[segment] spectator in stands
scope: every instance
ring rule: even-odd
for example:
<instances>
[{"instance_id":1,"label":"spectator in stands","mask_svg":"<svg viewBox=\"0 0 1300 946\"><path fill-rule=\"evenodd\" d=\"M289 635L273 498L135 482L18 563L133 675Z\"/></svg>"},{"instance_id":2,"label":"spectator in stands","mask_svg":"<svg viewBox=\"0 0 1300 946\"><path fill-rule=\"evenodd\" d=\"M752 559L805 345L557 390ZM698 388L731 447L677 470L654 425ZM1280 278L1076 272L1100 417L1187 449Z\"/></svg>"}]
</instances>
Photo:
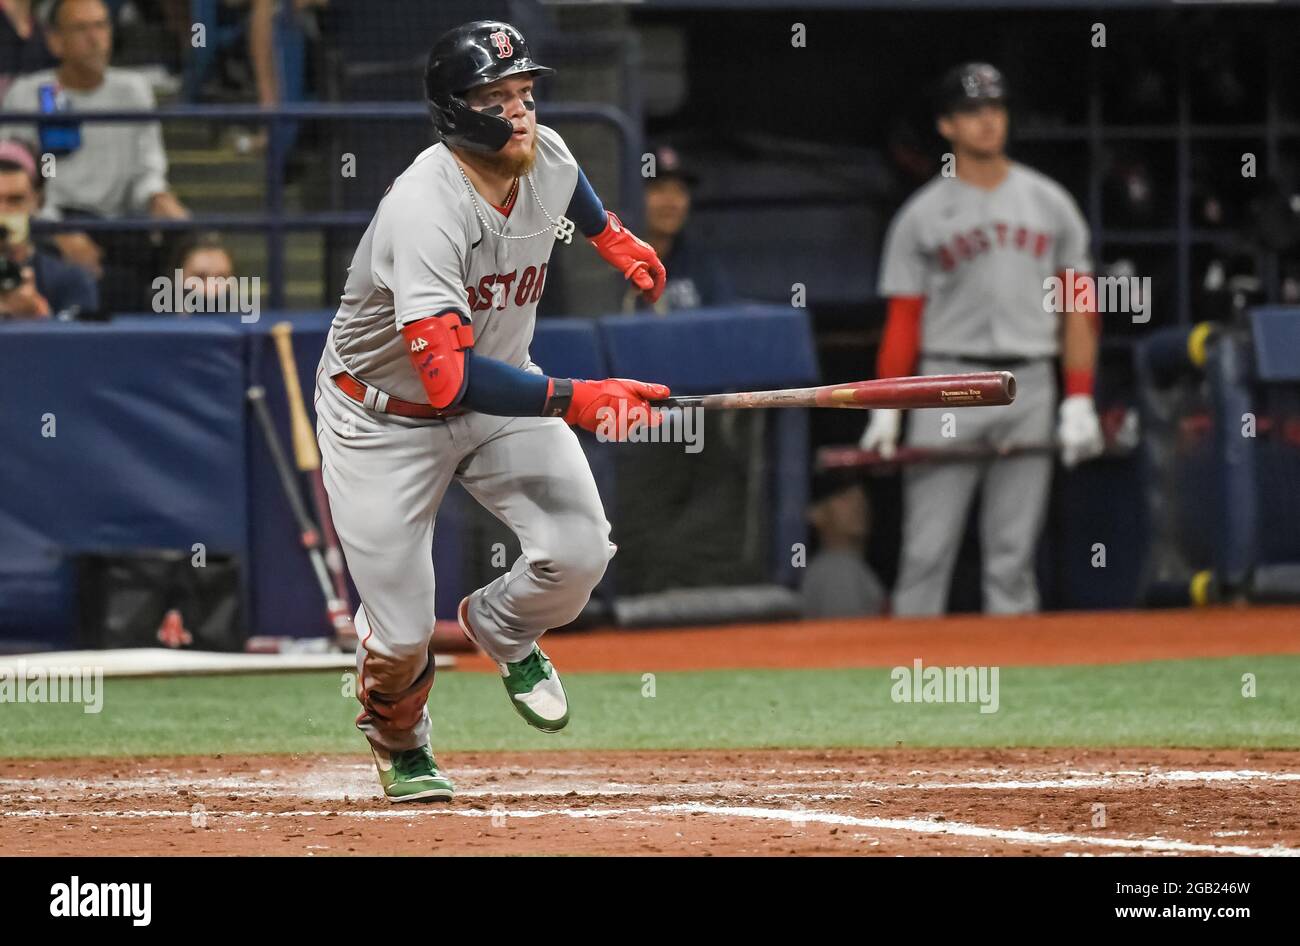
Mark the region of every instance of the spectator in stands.
<instances>
[{"instance_id":1,"label":"spectator in stands","mask_svg":"<svg viewBox=\"0 0 1300 946\"><path fill-rule=\"evenodd\" d=\"M821 618L880 615L885 612L886 596L884 586L865 562L865 549L869 531L870 508L862 483L823 473L814 479L814 500L809 511L809 518L817 533L819 549L806 566L802 583L803 613L805 618Z\"/></svg>"},{"instance_id":2,"label":"spectator in stands","mask_svg":"<svg viewBox=\"0 0 1300 946\"><path fill-rule=\"evenodd\" d=\"M205 0L200 17L206 28L207 42L200 48L194 48L192 32L196 14L191 0L156 0L167 31L175 39L184 67L184 97L188 102L209 101L253 100L267 109L310 99L311 64L321 35L320 17L329 0ZM231 145L241 153L266 150L271 126L257 122L222 124L221 129ZM278 124L278 150L283 159L288 159L300 135L297 121ZM286 169L291 172L297 165L291 162Z\"/></svg>"},{"instance_id":3,"label":"spectator in stands","mask_svg":"<svg viewBox=\"0 0 1300 946\"><path fill-rule=\"evenodd\" d=\"M259 105L273 107L284 101L294 101L301 98L305 75L305 46L308 36L318 33L318 27L311 15L312 8L322 8L328 6L328 0L248 0L248 55L255 81ZM226 1L230 6L241 6L240 2Z\"/></svg>"},{"instance_id":4,"label":"spectator in stands","mask_svg":"<svg viewBox=\"0 0 1300 946\"><path fill-rule=\"evenodd\" d=\"M0 320L57 318L72 319L97 312L98 301L94 283L85 271L34 245L30 233L30 220L39 208L42 179L37 172L34 155L20 142L0 140Z\"/></svg>"},{"instance_id":5,"label":"spectator in stands","mask_svg":"<svg viewBox=\"0 0 1300 946\"><path fill-rule=\"evenodd\" d=\"M187 244L180 255L178 268L181 272L182 285L188 291L194 280L202 282L204 289L201 313L235 313L239 311L233 260L230 254L216 234L204 234Z\"/></svg>"},{"instance_id":6,"label":"spectator in stands","mask_svg":"<svg viewBox=\"0 0 1300 946\"><path fill-rule=\"evenodd\" d=\"M221 7L221 17L242 16L246 14L247 18L244 31L247 37L246 52L253 77L258 104L267 107L276 107L281 101L277 77L275 39L275 21L279 0L223 0ZM263 138L265 131L264 126L259 131Z\"/></svg>"},{"instance_id":7,"label":"spectator in stands","mask_svg":"<svg viewBox=\"0 0 1300 946\"><path fill-rule=\"evenodd\" d=\"M677 150L665 145L654 150L654 174L647 178L645 193L646 239L654 248L667 269L667 282L660 300L651 307L632 286L624 296L623 310L629 312L651 309L659 315L674 310L729 304L735 299L731 284L720 264L705 245L690 238L686 230L691 208L692 190L698 178L684 167Z\"/></svg>"},{"instance_id":8,"label":"spectator in stands","mask_svg":"<svg viewBox=\"0 0 1300 946\"><path fill-rule=\"evenodd\" d=\"M328 0L248 0L247 51L255 82L258 101L263 107L275 107L282 104L300 102L307 98L308 47L320 34L313 10L328 6ZM287 156L297 140L299 130L296 123L279 125L278 148L282 157ZM264 149L269 139L270 127L262 126L249 144L258 150ZM242 5L242 0L226 0L234 5Z\"/></svg>"},{"instance_id":9,"label":"spectator in stands","mask_svg":"<svg viewBox=\"0 0 1300 946\"><path fill-rule=\"evenodd\" d=\"M168 187L166 157L158 122L138 124L64 121L0 129L0 136L21 137L33 143L41 153L55 155L55 174L50 177L43 216L53 219L110 219L143 215L164 219L184 219L189 213ZM4 98L4 110L73 114L79 111L153 109L156 101L147 81L134 73L109 67L113 33L108 9L102 0L57 0L50 13L49 46L59 61L58 69L46 69L14 80ZM105 249L113 250L107 257L124 269L105 282L105 288L122 288L138 299L155 265L146 234L128 233L114 239L93 239L84 232L62 232L55 239L65 259L87 269L98 278L103 276ZM106 298L110 308L120 307Z\"/></svg>"},{"instance_id":10,"label":"spectator in stands","mask_svg":"<svg viewBox=\"0 0 1300 946\"><path fill-rule=\"evenodd\" d=\"M32 0L0 0L0 100L2 100L10 83L20 75L52 67L57 62L47 46L44 28L34 11Z\"/></svg>"}]
</instances>

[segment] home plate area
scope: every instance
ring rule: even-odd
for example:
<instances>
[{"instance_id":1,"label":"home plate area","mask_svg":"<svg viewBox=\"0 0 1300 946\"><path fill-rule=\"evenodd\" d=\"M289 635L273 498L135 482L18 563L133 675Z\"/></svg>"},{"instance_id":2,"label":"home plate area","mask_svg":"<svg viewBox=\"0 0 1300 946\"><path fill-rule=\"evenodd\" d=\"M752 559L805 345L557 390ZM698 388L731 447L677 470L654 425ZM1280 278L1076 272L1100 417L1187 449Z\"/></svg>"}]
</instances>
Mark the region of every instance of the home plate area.
<instances>
[{"instance_id":1,"label":"home plate area","mask_svg":"<svg viewBox=\"0 0 1300 946\"><path fill-rule=\"evenodd\" d=\"M896 750L466 752L441 754L440 761L457 783L457 800L447 805L392 805L380 796L370 761L358 756L248 756L0 762L0 848L14 854L595 854L814 854L1227 855L1300 856L1300 752L1221 750Z\"/></svg>"}]
</instances>

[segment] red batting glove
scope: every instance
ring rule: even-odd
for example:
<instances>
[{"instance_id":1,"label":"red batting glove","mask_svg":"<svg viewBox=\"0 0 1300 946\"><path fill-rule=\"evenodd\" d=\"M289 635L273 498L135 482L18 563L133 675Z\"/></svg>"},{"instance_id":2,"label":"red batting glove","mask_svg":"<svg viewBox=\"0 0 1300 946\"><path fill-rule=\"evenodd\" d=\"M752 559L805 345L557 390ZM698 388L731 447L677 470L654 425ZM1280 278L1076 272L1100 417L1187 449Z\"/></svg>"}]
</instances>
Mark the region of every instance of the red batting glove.
<instances>
[{"instance_id":1,"label":"red batting glove","mask_svg":"<svg viewBox=\"0 0 1300 946\"><path fill-rule=\"evenodd\" d=\"M626 379L607 379L599 381L574 380L572 400L564 418L566 422L590 431L610 440L626 440L629 431L643 425L654 427L662 422L662 416L650 407L649 401L669 397L670 389L665 385Z\"/></svg>"},{"instance_id":2,"label":"red batting glove","mask_svg":"<svg viewBox=\"0 0 1300 946\"><path fill-rule=\"evenodd\" d=\"M656 302L662 293L666 279L666 270L653 248L626 229L616 214L608 211L606 228L589 240L605 260L621 272L641 290L645 299L652 303Z\"/></svg>"}]
</instances>

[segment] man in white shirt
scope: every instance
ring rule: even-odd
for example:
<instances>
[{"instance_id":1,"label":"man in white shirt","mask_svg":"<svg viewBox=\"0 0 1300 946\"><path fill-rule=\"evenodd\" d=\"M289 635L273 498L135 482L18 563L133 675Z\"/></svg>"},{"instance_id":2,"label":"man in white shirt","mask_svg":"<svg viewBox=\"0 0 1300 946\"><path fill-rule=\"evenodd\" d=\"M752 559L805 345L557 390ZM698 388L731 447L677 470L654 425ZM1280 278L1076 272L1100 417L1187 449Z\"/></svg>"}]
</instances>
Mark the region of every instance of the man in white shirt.
<instances>
[{"instance_id":1,"label":"man in white shirt","mask_svg":"<svg viewBox=\"0 0 1300 946\"><path fill-rule=\"evenodd\" d=\"M107 218L142 216L181 220L190 214L167 186L167 162L159 123L89 122L58 128L62 141L56 141L48 124L44 129L31 124L5 125L0 136L29 140L40 155L54 154L54 175L47 174L46 203L42 216L52 220L84 216ZM60 62L59 68L38 71L14 80L3 100L4 111L50 111L52 107L71 114L98 110L153 109L157 105L148 83L135 73L110 67L112 29L109 13L102 0L59 0L50 12L49 46ZM55 240L66 260L81 265L98 278L103 275L100 245L83 232L63 232Z\"/></svg>"}]
</instances>

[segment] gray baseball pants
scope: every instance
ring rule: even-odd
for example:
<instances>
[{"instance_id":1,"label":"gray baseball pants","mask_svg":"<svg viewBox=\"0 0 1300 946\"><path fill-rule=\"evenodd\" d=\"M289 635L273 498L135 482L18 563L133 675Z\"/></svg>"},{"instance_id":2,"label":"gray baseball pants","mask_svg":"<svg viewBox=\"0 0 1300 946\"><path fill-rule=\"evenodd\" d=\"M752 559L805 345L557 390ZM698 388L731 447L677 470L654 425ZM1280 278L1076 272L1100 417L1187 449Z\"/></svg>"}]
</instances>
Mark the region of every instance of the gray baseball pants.
<instances>
[{"instance_id":1,"label":"gray baseball pants","mask_svg":"<svg viewBox=\"0 0 1300 946\"><path fill-rule=\"evenodd\" d=\"M893 597L893 612L900 616L931 616L945 613L952 574L974 493L982 485L979 519L983 564L982 580L985 612L1005 615L1037 611L1039 599L1035 575L1036 547L1045 516L1053 465L1051 455L1019 455L976 462L920 464L905 469L903 476L903 521L900 571ZM1052 361L1044 359L1016 369L1018 396L1011 406L910 411L907 446L935 448L979 444L997 447L1046 443L1052 439L1057 385ZM963 373L985 369L967 362L924 358L919 374Z\"/></svg>"},{"instance_id":2,"label":"gray baseball pants","mask_svg":"<svg viewBox=\"0 0 1300 946\"><path fill-rule=\"evenodd\" d=\"M357 613L359 694L365 708L357 725L375 744L392 751L414 748L429 740L431 725L426 703L433 676L430 646L434 625L435 578L432 545L435 515L453 478L517 535L522 552L509 571L470 595L469 618L481 647L498 663L522 660L545 631L576 619L603 575L615 550L595 482L574 431L559 418L507 418L471 412L441 421L413 420L369 411L337 388L331 380L318 375L316 401L323 476L337 532L362 603Z\"/></svg>"}]
</instances>

